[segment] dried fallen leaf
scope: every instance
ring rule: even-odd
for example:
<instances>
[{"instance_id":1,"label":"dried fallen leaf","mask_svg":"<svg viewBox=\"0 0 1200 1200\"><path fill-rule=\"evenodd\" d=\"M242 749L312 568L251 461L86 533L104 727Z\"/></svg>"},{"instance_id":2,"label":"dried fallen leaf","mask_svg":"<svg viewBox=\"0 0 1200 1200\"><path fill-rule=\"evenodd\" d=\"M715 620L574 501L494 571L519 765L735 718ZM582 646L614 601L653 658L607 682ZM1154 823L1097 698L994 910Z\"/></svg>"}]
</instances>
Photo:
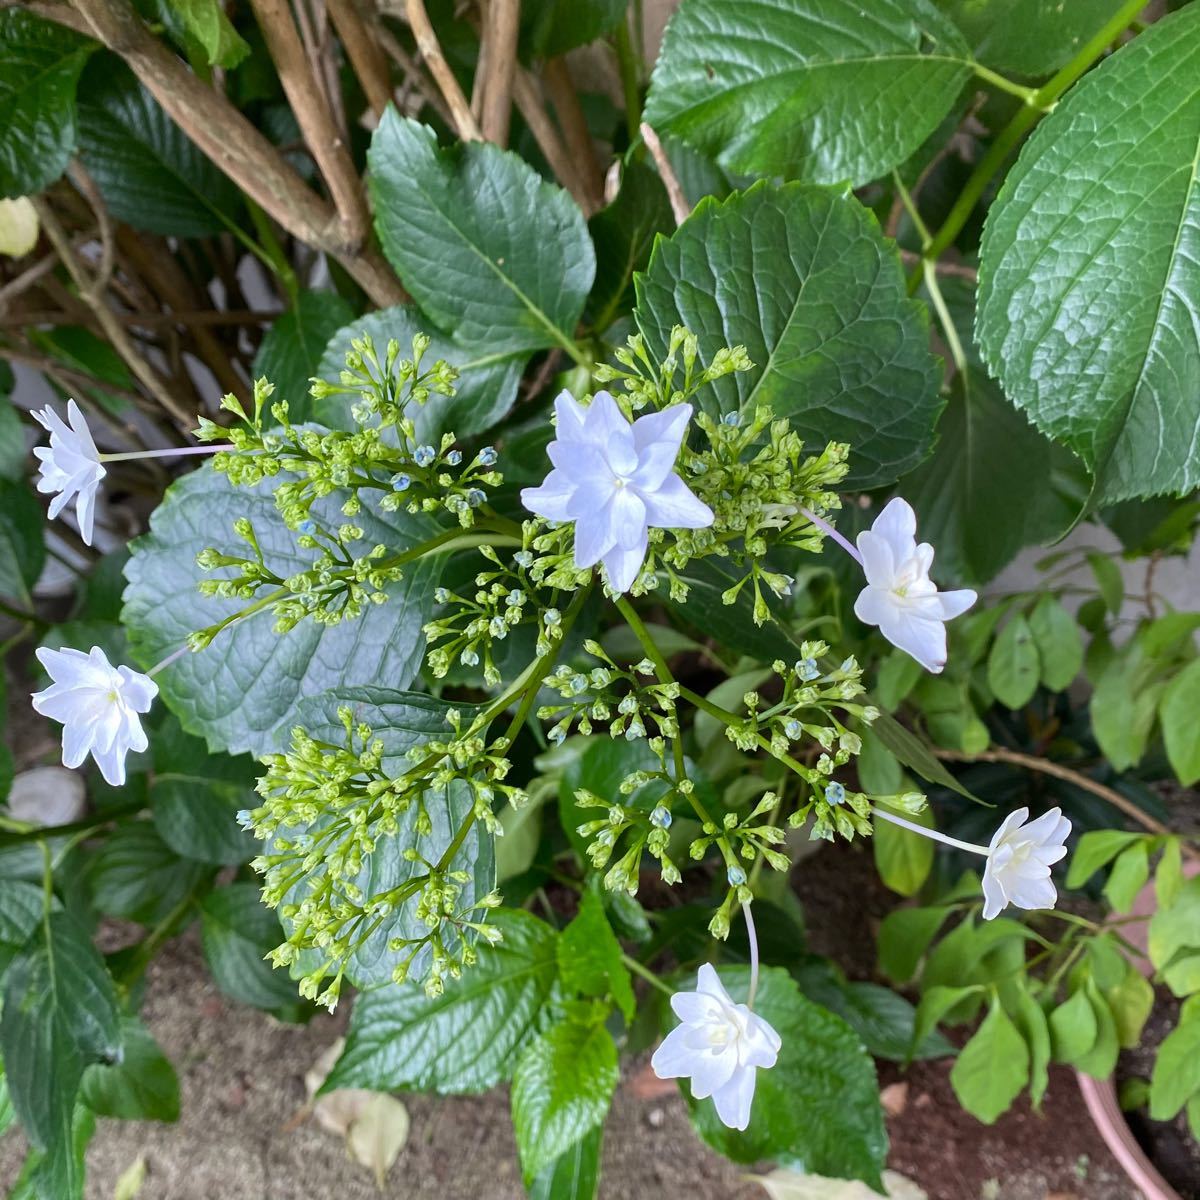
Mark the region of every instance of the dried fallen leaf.
<instances>
[{"instance_id":1,"label":"dried fallen leaf","mask_svg":"<svg viewBox=\"0 0 1200 1200\"><path fill-rule=\"evenodd\" d=\"M112 1200L134 1200L139 1194L145 1181L146 1173L146 1162L144 1156L139 1156L119 1177L116 1183Z\"/></svg>"},{"instance_id":2,"label":"dried fallen leaf","mask_svg":"<svg viewBox=\"0 0 1200 1200\"><path fill-rule=\"evenodd\" d=\"M897 1117L903 1113L907 1105L908 1091L909 1086L907 1082L899 1081L886 1086L881 1090L880 1098L885 1114L890 1117Z\"/></svg>"},{"instance_id":3,"label":"dried fallen leaf","mask_svg":"<svg viewBox=\"0 0 1200 1200\"><path fill-rule=\"evenodd\" d=\"M410 1125L409 1115L404 1105L395 1097L384 1094L373 1094L350 1127L346 1137L348 1149L355 1160L373 1171L378 1188L383 1191L385 1178L407 1141Z\"/></svg>"},{"instance_id":4,"label":"dried fallen leaf","mask_svg":"<svg viewBox=\"0 0 1200 1200\"><path fill-rule=\"evenodd\" d=\"M0 199L0 253L15 258L23 257L33 249L38 239L38 218L32 202L26 196L12 199Z\"/></svg>"},{"instance_id":5,"label":"dried fallen leaf","mask_svg":"<svg viewBox=\"0 0 1200 1200\"><path fill-rule=\"evenodd\" d=\"M765 1176L753 1176L762 1186L773 1200L878 1200L878 1194L861 1181L832 1179L813 1175L803 1175L784 1168L778 1168ZM928 1200L927 1193L910 1180L895 1172L885 1171L882 1176L886 1196L891 1200Z\"/></svg>"}]
</instances>

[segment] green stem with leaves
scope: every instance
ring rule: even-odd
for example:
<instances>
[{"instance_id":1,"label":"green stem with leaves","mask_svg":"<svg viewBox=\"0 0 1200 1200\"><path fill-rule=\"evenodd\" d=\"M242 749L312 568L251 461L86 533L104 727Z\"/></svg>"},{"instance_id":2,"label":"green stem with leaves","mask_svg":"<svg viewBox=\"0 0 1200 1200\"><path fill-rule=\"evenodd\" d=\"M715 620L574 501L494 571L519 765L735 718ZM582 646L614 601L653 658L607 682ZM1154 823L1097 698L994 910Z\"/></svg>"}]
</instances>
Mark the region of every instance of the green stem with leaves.
<instances>
[{"instance_id":1,"label":"green stem with leaves","mask_svg":"<svg viewBox=\"0 0 1200 1200\"><path fill-rule=\"evenodd\" d=\"M923 252L923 259L935 261L952 245L994 177L1024 137L1034 126L1044 113L1052 109L1059 99L1106 51L1113 42L1130 27L1145 6L1145 0L1126 0L1108 22L1082 47L1072 60L1030 97L995 140L975 168L940 229ZM925 274L923 262L915 268L909 279L909 294L915 293Z\"/></svg>"}]
</instances>

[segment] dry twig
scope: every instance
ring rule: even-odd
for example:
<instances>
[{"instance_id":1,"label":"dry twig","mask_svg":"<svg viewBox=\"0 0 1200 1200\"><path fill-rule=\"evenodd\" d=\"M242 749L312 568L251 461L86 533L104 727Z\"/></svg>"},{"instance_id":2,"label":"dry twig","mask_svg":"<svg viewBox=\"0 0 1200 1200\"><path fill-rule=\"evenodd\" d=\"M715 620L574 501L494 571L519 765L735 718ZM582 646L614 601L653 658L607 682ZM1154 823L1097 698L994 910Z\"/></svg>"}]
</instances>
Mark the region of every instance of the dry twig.
<instances>
[{"instance_id":1,"label":"dry twig","mask_svg":"<svg viewBox=\"0 0 1200 1200\"><path fill-rule=\"evenodd\" d=\"M483 138L505 147L508 141L517 57L517 43L520 15L520 0L490 0L485 9L481 42L481 56L478 74L480 85L479 123Z\"/></svg>"},{"instance_id":2,"label":"dry twig","mask_svg":"<svg viewBox=\"0 0 1200 1200\"><path fill-rule=\"evenodd\" d=\"M449 108L454 125L462 141L482 140L482 134L465 96L445 58L424 4L422 0L406 0L406 13L421 57L428 67Z\"/></svg>"},{"instance_id":3,"label":"dry twig","mask_svg":"<svg viewBox=\"0 0 1200 1200\"><path fill-rule=\"evenodd\" d=\"M667 191L673 214L677 224L682 224L690 214L691 208L657 134L648 123L643 122L639 128L643 139L650 152Z\"/></svg>"}]
</instances>

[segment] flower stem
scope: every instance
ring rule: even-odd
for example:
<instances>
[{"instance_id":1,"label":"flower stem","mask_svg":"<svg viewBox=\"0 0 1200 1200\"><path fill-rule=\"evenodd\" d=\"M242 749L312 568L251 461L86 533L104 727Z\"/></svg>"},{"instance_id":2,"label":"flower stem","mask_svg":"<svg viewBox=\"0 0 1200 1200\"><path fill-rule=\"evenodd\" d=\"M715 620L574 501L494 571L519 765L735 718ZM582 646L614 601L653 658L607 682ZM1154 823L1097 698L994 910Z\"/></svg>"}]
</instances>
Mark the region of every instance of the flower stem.
<instances>
[{"instance_id":1,"label":"flower stem","mask_svg":"<svg viewBox=\"0 0 1200 1200\"><path fill-rule=\"evenodd\" d=\"M839 545L861 566L862 558L856 547L830 524L816 514L802 506L798 506L798 511L807 519L825 534L831 538Z\"/></svg>"},{"instance_id":2,"label":"flower stem","mask_svg":"<svg viewBox=\"0 0 1200 1200\"><path fill-rule=\"evenodd\" d=\"M209 446L185 447L171 447L163 449L98 455L100 462L112 462L143 459L151 459L198 455L210 455L219 452L236 450L233 444L217 444Z\"/></svg>"},{"instance_id":3,"label":"flower stem","mask_svg":"<svg viewBox=\"0 0 1200 1200\"><path fill-rule=\"evenodd\" d=\"M872 814L902 828L947 845L987 857L990 853L989 848L980 845L959 840L893 814L877 806L873 806Z\"/></svg>"},{"instance_id":4,"label":"flower stem","mask_svg":"<svg viewBox=\"0 0 1200 1200\"><path fill-rule=\"evenodd\" d=\"M624 596L617 596L616 606L654 667L660 683L669 686L676 683L667 663L636 611ZM678 731L672 742L677 787L686 777L686 767L681 735ZM712 819L693 792L686 797L703 823L712 824Z\"/></svg>"},{"instance_id":5,"label":"flower stem","mask_svg":"<svg viewBox=\"0 0 1200 1200\"><path fill-rule=\"evenodd\" d=\"M749 901L742 905L742 912L746 924L750 953L750 979L747 1002L747 1008L753 1010L759 979L759 949L754 920L752 916L752 905Z\"/></svg>"},{"instance_id":6,"label":"flower stem","mask_svg":"<svg viewBox=\"0 0 1200 1200\"><path fill-rule=\"evenodd\" d=\"M654 972L632 957L623 953L621 957L624 965L632 972L637 975L668 996L673 995L672 989L661 980Z\"/></svg>"},{"instance_id":7,"label":"flower stem","mask_svg":"<svg viewBox=\"0 0 1200 1200\"><path fill-rule=\"evenodd\" d=\"M155 665L146 672L147 676L151 678L164 669L185 655L190 652L191 648L186 643Z\"/></svg>"}]
</instances>

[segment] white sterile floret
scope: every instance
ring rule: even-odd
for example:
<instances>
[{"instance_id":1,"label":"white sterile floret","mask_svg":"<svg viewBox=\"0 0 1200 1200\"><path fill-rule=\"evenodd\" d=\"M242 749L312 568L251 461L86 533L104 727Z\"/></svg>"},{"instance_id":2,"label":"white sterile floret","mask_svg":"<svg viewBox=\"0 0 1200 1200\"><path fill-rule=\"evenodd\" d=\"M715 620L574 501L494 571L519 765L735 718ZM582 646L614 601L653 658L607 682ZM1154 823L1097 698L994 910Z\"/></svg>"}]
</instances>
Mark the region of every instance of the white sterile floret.
<instances>
[{"instance_id":1,"label":"white sterile floret","mask_svg":"<svg viewBox=\"0 0 1200 1200\"><path fill-rule=\"evenodd\" d=\"M682 1023L668 1034L651 1059L652 1068L660 1078L690 1078L692 1095L699 1100L712 1096L719 1119L730 1128L744 1131L749 1123L758 1070L775 1066L782 1041L770 1024L743 1004L734 1002L710 963L699 968L696 991L674 993L669 1002Z\"/></svg>"},{"instance_id":2,"label":"white sterile floret","mask_svg":"<svg viewBox=\"0 0 1200 1200\"><path fill-rule=\"evenodd\" d=\"M1023 807L1010 813L991 839L983 879L984 919L994 919L1009 903L1023 909L1053 908L1057 899L1057 892L1051 877L1051 866L1066 855L1065 841L1071 830L1071 823L1057 807L1030 822L1028 807Z\"/></svg>"},{"instance_id":3,"label":"white sterile floret","mask_svg":"<svg viewBox=\"0 0 1200 1200\"><path fill-rule=\"evenodd\" d=\"M69 425L49 406L31 415L50 433L49 447L35 447L34 454L40 461L37 489L43 494L56 493L49 507L49 518L54 519L72 498L76 498L76 512L81 536L87 545L92 543L96 492L106 472L85 420L74 399L68 402Z\"/></svg>"},{"instance_id":4,"label":"white sterile floret","mask_svg":"<svg viewBox=\"0 0 1200 1200\"><path fill-rule=\"evenodd\" d=\"M969 609L978 597L975 591L967 589L939 593L929 574L935 552L931 544L915 542L916 516L910 504L896 496L884 508L869 530L859 533L856 542L867 581L854 606L855 615L866 624L877 626L887 640L911 656L930 672L939 673L945 665L947 653L945 623Z\"/></svg>"},{"instance_id":5,"label":"white sterile floret","mask_svg":"<svg viewBox=\"0 0 1200 1200\"><path fill-rule=\"evenodd\" d=\"M80 766L90 752L109 785L120 786L125 783L125 759L128 752L146 750L148 743L138 715L148 712L159 689L150 677L125 666L112 667L102 649L94 646L89 654L73 649L38 649L37 657L52 679L51 686L31 696L35 711L63 724L63 765L72 768Z\"/></svg>"},{"instance_id":6,"label":"white sterile floret","mask_svg":"<svg viewBox=\"0 0 1200 1200\"><path fill-rule=\"evenodd\" d=\"M574 562L581 569L603 562L611 589L621 594L632 588L648 552L648 528L702 528L711 525L715 517L707 505L698 499L674 470L692 410L690 404L680 404L629 422L609 393L600 391L586 409L564 390L556 399L557 437L547 448L553 467L540 487L523 489L521 499L529 510L552 521L575 523Z\"/></svg>"}]
</instances>

